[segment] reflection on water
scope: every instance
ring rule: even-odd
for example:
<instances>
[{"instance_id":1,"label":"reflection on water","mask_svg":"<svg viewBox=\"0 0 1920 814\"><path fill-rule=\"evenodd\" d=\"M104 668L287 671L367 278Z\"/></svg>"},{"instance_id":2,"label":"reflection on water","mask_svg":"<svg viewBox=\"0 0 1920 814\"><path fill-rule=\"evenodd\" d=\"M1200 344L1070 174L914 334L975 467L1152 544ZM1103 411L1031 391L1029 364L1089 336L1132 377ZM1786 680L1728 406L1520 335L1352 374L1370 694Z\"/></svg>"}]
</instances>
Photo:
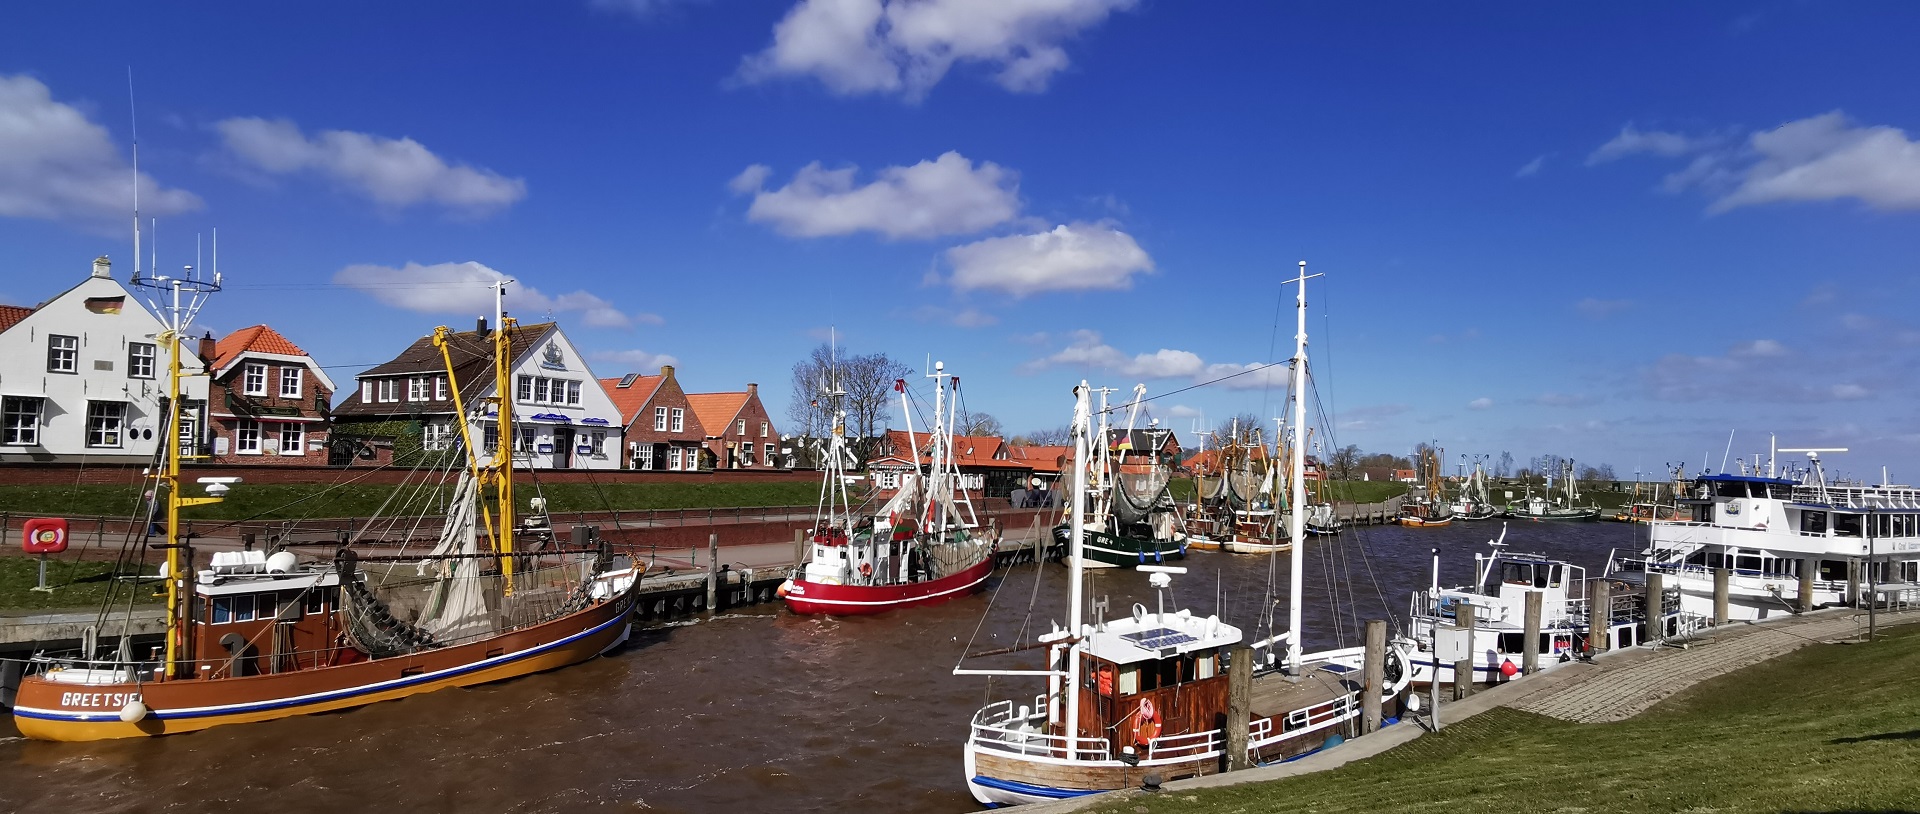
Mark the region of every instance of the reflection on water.
<instances>
[{"instance_id":1,"label":"reflection on water","mask_svg":"<svg viewBox=\"0 0 1920 814\"><path fill-rule=\"evenodd\" d=\"M0 811L58 806L63 813L271 808L277 812L387 810L568 811L599 805L674 811L845 810L952 812L975 810L961 779L960 748L971 713L991 699L1030 696L1044 688L1041 680L951 676L970 640L975 650L1011 645L1065 621L1065 568L1023 566L996 579L993 592L933 608L846 619L792 616L772 605L639 634L619 653L565 670L477 688L445 691L353 710L146 740L67 745L0 739ZM1500 520L1435 529L1365 528L1309 544L1305 562L1307 647L1358 644L1354 618L1404 618L1410 593L1431 580L1430 548L1441 549L1443 584L1469 582L1473 553L1499 532ZM1221 616L1263 636L1262 611L1271 607L1285 628L1286 560L1204 552L1188 558L1169 605ZM1610 548L1634 548L1645 528L1616 524L1515 522L1507 539L1512 548L1564 557L1597 573ZM1108 616L1126 614L1133 603L1155 608L1142 574L1107 569L1096 573L1087 596L1108 599ZM1038 652L999 657L1038 667ZM1270 576L1279 587L1275 608L1267 592Z\"/></svg>"}]
</instances>

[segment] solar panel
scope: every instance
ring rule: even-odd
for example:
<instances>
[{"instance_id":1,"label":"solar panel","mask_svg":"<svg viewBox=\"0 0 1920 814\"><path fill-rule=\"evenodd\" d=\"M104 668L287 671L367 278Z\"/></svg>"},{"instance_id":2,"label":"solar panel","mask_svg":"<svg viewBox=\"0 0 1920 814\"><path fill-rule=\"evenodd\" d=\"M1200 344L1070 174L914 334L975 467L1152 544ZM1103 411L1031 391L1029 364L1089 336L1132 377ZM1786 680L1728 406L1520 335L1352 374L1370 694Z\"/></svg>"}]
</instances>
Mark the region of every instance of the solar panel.
<instances>
[{"instance_id":1,"label":"solar panel","mask_svg":"<svg viewBox=\"0 0 1920 814\"><path fill-rule=\"evenodd\" d=\"M627 373L618 384L618 388L629 388L639 376L641 374L635 373Z\"/></svg>"},{"instance_id":2,"label":"solar panel","mask_svg":"<svg viewBox=\"0 0 1920 814\"><path fill-rule=\"evenodd\" d=\"M1194 637L1185 633L1165 628L1154 629L1128 634L1123 634L1121 638L1135 643L1139 646L1146 649L1159 649L1199 641Z\"/></svg>"}]
</instances>

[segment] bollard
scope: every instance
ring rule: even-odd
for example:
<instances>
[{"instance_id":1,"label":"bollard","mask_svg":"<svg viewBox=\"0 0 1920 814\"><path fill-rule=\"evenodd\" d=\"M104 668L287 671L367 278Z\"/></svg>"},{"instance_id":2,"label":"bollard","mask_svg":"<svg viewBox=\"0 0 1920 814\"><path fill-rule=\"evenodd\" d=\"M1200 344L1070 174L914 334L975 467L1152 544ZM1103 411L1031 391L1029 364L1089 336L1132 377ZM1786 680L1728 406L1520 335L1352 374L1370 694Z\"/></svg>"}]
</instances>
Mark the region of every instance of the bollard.
<instances>
[{"instance_id":1,"label":"bollard","mask_svg":"<svg viewBox=\"0 0 1920 814\"><path fill-rule=\"evenodd\" d=\"M716 610L716 598L720 573L718 563L718 534L709 534L709 549L710 557L706 587L706 608L710 613Z\"/></svg>"},{"instance_id":2,"label":"bollard","mask_svg":"<svg viewBox=\"0 0 1920 814\"><path fill-rule=\"evenodd\" d=\"M1539 671L1540 643L1543 602L1543 593L1539 591L1529 591L1525 598L1522 676L1531 675Z\"/></svg>"},{"instance_id":3,"label":"bollard","mask_svg":"<svg viewBox=\"0 0 1920 814\"><path fill-rule=\"evenodd\" d=\"M1612 621L1611 604L1611 582L1605 578L1591 579L1589 617L1588 644L1588 654L1595 655L1606 652L1610 649Z\"/></svg>"},{"instance_id":4,"label":"bollard","mask_svg":"<svg viewBox=\"0 0 1920 814\"><path fill-rule=\"evenodd\" d=\"M1729 615L1730 589L1730 570L1724 566L1715 568L1713 572L1714 577L1713 626L1721 626L1727 623Z\"/></svg>"},{"instance_id":5,"label":"bollard","mask_svg":"<svg viewBox=\"0 0 1920 814\"><path fill-rule=\"evenodd\" d=\"M1645 613L1641 638L1643 644L1657 642L1664 638L1663 580L1660 574L1649 572L1645 574Z\"/></svg>"},{"instance_id":6,"label":"bollard","mask_svg":"<svg viewBox=\"0 0 1920 814\"><path fill-rule=\"evenodd\" d=\"M1252 762L1249 747L1249 727L1251 715L1251 685L1254 654L1252 648L1244 644L1236 644L1228 652L1228 700L1225 727L1225 756L1227 772L1251 768Z\"/></svg>"},{"instance_id":7,"label":"bollard","mask_svg":"<svg viewBox=\"0 0 1920 814\"><path fill-rule=\"evenodd\" d=\"M1477 610L1469 603L1456 604L1456 628L1465 632L1467 641L1466 658L1458 660L1454 663L1454 688L1453 701L1463 700L1471 694L1476 658L1476 651L1474 643L1474 629Z\"/></svg>"},{"instance_id":8,"label":"bollard","mask_svg":"<svg viewBox=\"0 0 1920 814\"><path fill-rule=\"evenodd\" d=\"M1798 610L1803 613L1812 609L1814 592L1814 581L1818 566L1818 558L1803 558L1799 560L1798 601Z\"/></svg>"},{"instance_id":9,"label":"bollard","mask_svg":"<svg viewBox=\"0 0 1920 814\"><path fill-rule=\"evenodd\" d=\"M1847 606L1858 607L1860 603L1860 592L1859 588L1860 576L1860 563L1858 559L1850 558L1847 562L1847 581L1845 594Z\"/></svg>"},{"instance_id":10,"label":"bollard","mask_svg":"<svg viewBox=\"0 0 1920 814\"><path fill-rule=\"evenodd\" d=\"M252 551L256 543L256 533L252 532L244 532L240 535L244 551Z\"/></svg>"},{"instance_id":11,"label":"bollard","mask_svg":"<svg viewBox=\"0 0 1920 814\"><path fill-rule=\"evenodd\" d=\"M1385 687L1386 626L1385 620L1368 620L1365 627L1364 678L1362 705L1362 734L1369 734L1380 730L1382 719L1382 697Z\"/></svg>"}]
</instances>

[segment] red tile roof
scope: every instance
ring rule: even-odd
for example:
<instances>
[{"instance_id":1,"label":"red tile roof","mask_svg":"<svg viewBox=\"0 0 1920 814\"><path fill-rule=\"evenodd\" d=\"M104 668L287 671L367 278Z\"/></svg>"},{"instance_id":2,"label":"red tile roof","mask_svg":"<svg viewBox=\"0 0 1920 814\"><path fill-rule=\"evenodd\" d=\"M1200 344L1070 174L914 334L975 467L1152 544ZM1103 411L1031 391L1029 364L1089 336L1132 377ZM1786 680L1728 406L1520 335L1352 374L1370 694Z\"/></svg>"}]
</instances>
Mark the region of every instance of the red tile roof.
<instances>
[{"instance_id":1,"label":"red tile roof","mask_svg":"<svg viewBox=\"0 0 1920 814\"><path fill-rule=\"evenodd\" d=\"M964 467L989 468L1029 468L1030 464L1023 461L999 459L995 457L1005 442L1000 438L989 436L954 436L955 464ZM907 432L895 430L887 432L887 442L892 451L892 455L903 461L910 460L914 448L919 449L924 460L931 438L931 433L916 432L912 434L912 447Z\"/></svg>"},{"instance_id":2,"label":"red tile roof","mask_svg":"<svg viewBox=\"0 0 1920 814\"><path fill-rule=\"evenodd\" d=\"M222 370L242 354L247 352L266 353L290 356L308 356L305 351L268 326L263 324L239 329L216 342L214 359L210 361L214 370Z\"/></svg>"},{"instance_id":3,"label":"red tile roof","mask_svg":"<svg viewBox=\"0 0 1920 814\"><path fill-rule=\"evenodd\" d=\"M631 425L665 379L663 375L637 376L624 388L619 386L624 377L603 378L599 380L602 388L621 415L621 426Z\"/></svg>"},{"instance_id":4,"label":"red tile roof","mask_svg":"<svg viewBox=\"0 0 1920 814\"><path fill-rule=\"evenodd\" d=\"M7 305L0 305L0 332L9 329L33 313L35 309L27 307Z\"/></svg>"},{"instance_id":5,"label":"red tile roof","mask_svg":"<svg viewBox=\"0 0 1920 814\"><path fill-rule=\"evenodd\" d=\"M1024 463L1032 467L1036 473L1058 473L1064 470L1064 461L1072 455L1074 449L1069 446L1026 446L1014 445L1008 447L1009 459L1018 462Z\"/></svg>"},{"instance_id":6,"label":"red tile roof","mask_svg":"<svg viewBox=\"0 0 1920 814\"><path fill-rule=\"evenodd\" d=\"M746 391L733 392L686 394L687 402L696 419L706 430L709 435L724 436L744 407L750 394Z\"/></svg>"}]
</instances>

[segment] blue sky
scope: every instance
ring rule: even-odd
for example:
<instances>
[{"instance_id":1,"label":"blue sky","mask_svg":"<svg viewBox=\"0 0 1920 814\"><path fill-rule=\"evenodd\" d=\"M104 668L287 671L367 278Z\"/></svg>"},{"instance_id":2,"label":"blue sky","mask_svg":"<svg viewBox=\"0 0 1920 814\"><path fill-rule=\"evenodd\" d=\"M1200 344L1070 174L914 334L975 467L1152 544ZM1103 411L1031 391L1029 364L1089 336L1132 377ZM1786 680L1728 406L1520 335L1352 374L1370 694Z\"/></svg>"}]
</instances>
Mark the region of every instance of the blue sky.
<instances>
[{"instance_id":1,"label":"blue sky","mask_svg":"<svg viewBox=\"0 0 1920 814\"><path fill-rule=\"evenodd\" d=\"M1309 260L1313 360L1333 442L1398 453L1429 439L1459 454L1562 454L1628 474L1674 462L1718 467L1731 430L1735 456L1780 446L1848 446L1833 468L1868 479L1920 480L1920 297L1913 275L1920 238L1920 112L1909 84L1920 72L1920 10L1906 4L1313 4L1136 0L561 0L549 3L203 4L187 15L158 4L38 4L13 9L0 33L0 301L29 305L60 291L101 253L130 269L128 65L136 75L144 214L156 215L162 267L192 262L193 237L219 227L226 289L201 318L218 332L266 321L346 379L442 323L467 327L486 307L484 278L513 277L520 319L558 318L604 377L674 362L691 391L759 384L776 417L788 404L790 367L833 326L851 350L944 361L965 380L968 404L1017 432L1065 424L1071 382L1148 387L1155 414L1182 431L1239 413L1275 414L1283 397L1258 374L1172 392L1290 354L1291 296L1279 284Z\"/></svg>"}]
</instances>

